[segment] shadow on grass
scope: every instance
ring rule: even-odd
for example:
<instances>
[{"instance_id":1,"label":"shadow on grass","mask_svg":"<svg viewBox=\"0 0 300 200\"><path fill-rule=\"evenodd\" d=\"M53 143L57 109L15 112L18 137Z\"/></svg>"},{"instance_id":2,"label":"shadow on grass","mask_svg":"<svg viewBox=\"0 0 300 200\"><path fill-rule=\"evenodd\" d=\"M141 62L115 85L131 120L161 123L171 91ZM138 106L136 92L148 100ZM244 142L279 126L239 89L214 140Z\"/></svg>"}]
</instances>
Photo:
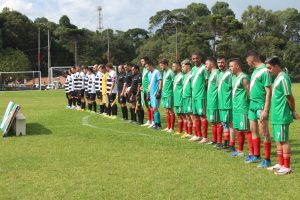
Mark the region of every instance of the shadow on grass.
<instances>
[{"instance_id":1,"label":"shadow on grass","mask_svg":"<svg viewBox=\"0 0 300 200\"><path fill-rule=\"evenodd\" d=\"M29 123L27 124L26 125L26 135L32 136L37 135L45 135L52 134L52 131L47 128L44 126L38 123Z\"/></svg>"}]
</instances>

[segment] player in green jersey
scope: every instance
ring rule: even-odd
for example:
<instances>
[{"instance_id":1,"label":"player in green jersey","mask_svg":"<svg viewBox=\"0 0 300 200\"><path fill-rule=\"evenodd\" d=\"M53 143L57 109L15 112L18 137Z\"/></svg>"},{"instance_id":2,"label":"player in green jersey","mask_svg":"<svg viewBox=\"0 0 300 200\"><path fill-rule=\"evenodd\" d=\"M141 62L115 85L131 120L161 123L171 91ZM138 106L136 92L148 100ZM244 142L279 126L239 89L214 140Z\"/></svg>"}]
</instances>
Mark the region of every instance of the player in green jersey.
<instances>
[{"instance_id":1,"label":"player in green jersey","mask_svg":"<svg viewBox=\"0 0 300 200\"><path fill-rule=\"evenodd\" d=\"M219 145L217 146L222 146L222 140L223 126L220 122L219 112L218 107L218 78L219 70L215 67L217 67L217 63L215 58L211 57L208 57L205 62L206 68L209 74L207 90L207 118L210 123L212 127L211 129L212 131L212 140L207 144Z\"/></svg>"},{"instance_id":2,"label":"player in green jersey","mask_svg":"<svg viewBox=\"0 0 300 200\"><path fill-rule=\"evenodd\" d=\"M184 75L182 72L181 64L178 62L174 62L172 65L172 69L175 74L173 85L173 95L174 109L177 115L178 121L178 129L176 133L174 134L179 135L183 133L184 118L183 109L182 95L183 83Z\"/></svg>"},{"instance_id":3,"label":"player in green jersey","mask_svg":"<svg viewBox=\"0 0 300 200\"><path fill-rule=\"evenodd\" d=\"M238 144L237 151L233 152L230 156L244 156L243 151L245 136L248 143L249 155L246 157L245 162L251 159L253 155L252 137L252 133L250 131L250 123L248 118L249 102L249 97L250 95L249 90L250 84L250 80L247 74L242 71L242 64L239 58L233 58L229 60L229 66L231 71L233 75L232 80L232 99L233 121L233 127L237 134Z\"/></svg>"},{"instance_id":4,"label":"player in green jersey","mask_svg":"<svg viewBox=\"0 0 300 200\"><path fill-rule=\"evenodd\" d=\"M149 103L147 100L148 88L149 82L148 75L149 71L146 67L146 62L148 62L150 61L149 57L145 56L140 59L141 66L143 67L142 74L142 86L140 87L141 93L141 98L142 104L146 107L147 111L147 122L143 125L141 126L150 126L153 121L153 114L151 111L150 101Z\"/></svg>"},{"instance_id":5,"label":"player in green jersey","mask_svg":"<svg viewBox=\"0 0 300 200\"><path fill-rule=\"evenodd\" d=\"M260 137L259 133L265 135L264 146L264 152L265 158L257 167L262 168L267 167L271 165L270 155L271 149L271 140L268 127L268 120L269 112L271 97L271 78L269 73L265 65L261 60L258 53L255 51L249 51L246 56L246 59L249 66L254 69L251 77L250 86L250 104L249 108L248 117L250 121L250 129L252 133L252 141L253 145L254 155L251 160L246 163L255 163L260 162Z\"/></svg>"},{"instance_id":6,"label":"player in green jersey","mask_svg":"<svg viewBox=\"0 0 300 200\"><path fill-rule=\"evenodd\" d=\"M191 139L191 141L197 141L202 140L198 143L206 143L208 142L207 133L208 122L206 118L206 97L207 93L206 89L207 83L207 74L205 69L205 65L201 63L201 57L199 53L193 53L192 56L192 60L194 64L194 66L192 69L192 86L193 90L192 95L192 107L193 113L192 117L194 130L194 135ZM203 134L203 139L202 136L202 132ZM201 128L202 126L202 130L201 132Z\"/></svg>"},{"instance_id":7,"label":"player in green jersey","mask_svg":"<svg viewBox=\"0 0 300 200\"><path fill-rule=\"evenodd\" d=\"M217 64L220 71L219 75L218 76L218 106L220 117L221 122L223 123L224 144L223 146L217 145L217 149L225 148L229 151L234 151L235 142L235 138L234 131L232 125L232 75L226 64L226 60L224 56L219 56L217 59ZM230 139L230 143L229 145L229 141Z\"/></svg>"},{"instance_id":8,"label":"player in green jersey","mask_svg":"<svg viewBox=\"0 0 300 200\"><path fill-rule=\"evenodd\" d=\"M169 69L169 64L167 59L164 58L159 61L159 63L160 67L163 72L163 79L162 98L163 108L165 108L166 114L167 128L163 129L163 131L165 131L169 133L172 133L174 130L175 116L173 108L173 87L174 73L170 67Z\"/></svg>"},{"instance_id":9,"label":"player in green jersey","mask_svg":"<svg viewBox=\"0 0 300 200\"><path fill-rule=\"evenodd\" d=\"M182 62L182 71L185 75L184 76L182 94L183 92L182 98L183 96L183 112L185 116L184 127L185 125L186 132L180 137L183 138L187 138L187 137L191 138L192 136L192 121L191 117L192 113L192 85L191 62L187 59L183 61Z\"/></svg>"},{"instance_id":10,"label":"player in green jersey","mask_svg":"<svg viewBox=\"0 0 300 200\"><path fill-rule=\"evenodd\" d=\"M293 122L293 118L295 119L299 119L299 115L295 112L295 100L292 93L291 88L291 83L290 79L286 73L282 70L281 65L280 59L276 56L268 57L265 62L270 73L275 77L276 77L273 83L272 88L271 108L272 112L271 120L273 129L273 136L276 143L277 152L278 160L278 164L275 165L268 168L268 170L275 170L275 174L280 175L284 175L288 174L292 172L290 165L291 147L288 141L289 133L289 125Z\"/></svg>"}]
</instances>

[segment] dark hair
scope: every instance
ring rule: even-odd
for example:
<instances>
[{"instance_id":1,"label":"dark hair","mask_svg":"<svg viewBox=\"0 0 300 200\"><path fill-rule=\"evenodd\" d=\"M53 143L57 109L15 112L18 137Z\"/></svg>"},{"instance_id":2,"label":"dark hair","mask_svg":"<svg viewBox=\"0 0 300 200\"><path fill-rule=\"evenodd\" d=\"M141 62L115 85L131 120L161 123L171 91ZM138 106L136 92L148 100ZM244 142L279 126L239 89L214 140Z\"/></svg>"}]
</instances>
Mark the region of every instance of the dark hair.
<instances>
[{"instance_id":1,"label":"dark hair","mask_svg":"<svg viewBox=\"0 0 300 200\"><path fill-rule=\"evenodd\" d=\"M172 63L178 66L181 67L181 63L179 62L174 62Z\"/></svg>"},{"instance_id":2,"label":"dark hair","mask_svg":"<svg viewBox=\"0 0 300 200\"><path fill-rule=\"evenodd\" d=\"M102 69L106 69L105 65L101 64L98 66Z\"/></svg>"},{"instance_id":3,"label":"dark hair","mask_svg":"<svg viewBox=\"0 0 300 200\"><path fill-rule=\"evenodd\" d=\"M223 55L219 55L218 57L217 55L217 60L225 59L226 61L226 57Z\"/></svg>"},{"instance_id":4,"label":"dark hair","mask_svg":"<svg viewBox=\"0 0 300 200\"><path fill-rule=\"evenodd\" d=\"M83 66L82 69L88 69L88 67L87 66Z\"/></svg>"},{"instance_id":5,"label":"dark hair","mask_svg":"<svg viewBox=\"0 0 300 200\"><path fill-rule=\"evenodd\" d=\"M91 68L87 67L87 70L92 73L93 73L93 68Z\"/></svg>"},{"instance_id":6,"label":"dark hair","mask_svg":"<svg viewBox=\"0 0 300 200\"><path fill-rule=\"evenodd\" d=\"M154 63L150 60L145 63L148 64L150 66L154 66Z\"/></svg>"},{"instance_id":7,"label":"dark hair","mask_svg":"<svg viewBox=\"0 0 300 200\"><path fill-rule=\"evenodd\" d=\"M216 58L214 57L208 57L205 59L211 62L215 65L216 65Z\"/></svg>"},{"instance_id":8,"label":"dark hair","mask_svg":"<svg viewBox=\"0 0 300 200\"><path fill-rule=\"evenodd\" d=\"M144 56L140 59L142 59L146 62L150 61L150 58L148 56Z\"/></svg>"},{"instance_id":9,"label":"dark hair","mask_svg":"<svg viewBox=\"0 0 300 200\"><path fill-rule=\"evenodd\" d=\"M233 62L234 62L240 66L241 68L242 64L242 63L240 59L238 58L232 58L230 59L229 59L228 63Z\"/></svg>"},{"instance_id":10,"label":"dark hair","mask_svg":"<svg viewBox=\"0 0 300 200\"><path fill-rule=\"evenodd\" d=\"M265 64L269 64L274 66L275 65L279 65L280 67L281 63L281 62L278 56L270 56L272 57L268 57L265 62Z\"/></svg>"},{"instance_id":11,"label":"dark hair","mask_svg":"<svg viewBox=\"0 0 300 200\"><path fill-rule=\"evenodd\" d=\"M159 62L161 64L168 65L168 60L166 58L162 58Z\"/></svg>"},{"instance_id":12,"label":"dark hair","mask_svg":"<svg viewBox=\"0 0 300 200\"><path fill-rule=\"evenodd\" d=\"M106 63L108 64L104 65L110 69L113 69L113 67L112 63Z\"/></svg>"},{"instance_id":13,"label":"dark hair","mask_svg":"<svg viewBox=\"0 0 300 200\"><path fill-rule=\"evenodd\" d=\"M192 56L195 55L199 56L201 59L201 57L200 53L196 52L194 52L193 51Z\"/></svg>"},{"instance_id":14,"label":"dark hair","mask_svg":"<svg viewBox=\"0 0 300 200\"><path fill-rule=\"evenodd\" d=\"M259 59L260 61L260 57L257 51L253 50L248 51L245 55L246 59L247 58L251 56L255 58L255 59Z\"/></svg>"},{"instance_id":15,"label":"dark hair","mask_svg":"<svg viewBox=\"0 0 300 200\"><path fill-rule=\"evenodd\" d=\"M138 70L139 72L139 66L135 64L132 65L133 68Z\"/></svg>"}]
</instances>

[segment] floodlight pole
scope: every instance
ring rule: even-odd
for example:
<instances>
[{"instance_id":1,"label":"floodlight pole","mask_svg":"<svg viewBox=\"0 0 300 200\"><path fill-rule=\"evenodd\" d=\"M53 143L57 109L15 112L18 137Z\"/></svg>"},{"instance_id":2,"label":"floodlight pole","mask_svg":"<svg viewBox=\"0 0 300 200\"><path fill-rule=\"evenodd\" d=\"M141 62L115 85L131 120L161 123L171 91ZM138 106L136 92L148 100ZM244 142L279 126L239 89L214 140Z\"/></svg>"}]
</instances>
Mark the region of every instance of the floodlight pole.
<instances>
[{"instance_id":1,"label":"floodlight pole","mask_svg":"<svg viewBox=\"0 0 300 200\"><path fill-rule=\"evenodd\" d=\"M51 82L51 75L50 72L51 74L50 70L51 64L50 49L50 32L48 29L48 86Z\"/></svg>"},{"instance_id":2,"label":"floodlight pole","mask_svg":"<svg viewBox=\"0 0 300 200\"><path fill-rule=\"evenodd\" d=\"M38 30L38 71L41 71L40 66L40 27ZM39 81L39 85L41 85L41 81L40 83ZM40 81L40 79L38 80Z\"/></svg>"}]
</instances>

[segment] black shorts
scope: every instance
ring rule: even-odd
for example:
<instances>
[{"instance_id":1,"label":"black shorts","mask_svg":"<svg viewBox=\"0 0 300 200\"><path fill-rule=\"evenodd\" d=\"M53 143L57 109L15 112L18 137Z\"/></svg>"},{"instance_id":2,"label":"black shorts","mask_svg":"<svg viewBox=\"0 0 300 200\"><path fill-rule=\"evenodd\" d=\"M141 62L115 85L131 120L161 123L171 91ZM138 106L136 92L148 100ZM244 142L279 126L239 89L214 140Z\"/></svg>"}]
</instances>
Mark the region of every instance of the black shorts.
<instances>
[{"instance_id":1,"label":"black shorts","mask_svg":"<svg viewBox=\"0 0 300 200\"><path fill-rule=\"evenodd\" d=\"M118 95L118 103L121 104L125 104L126 102L126 97L120 95L120 92Z\"/></svg>"},{"instance_id":2,"label":"black shorts","mask_svg":"<svg viewBox=\"0 0 300 200\"><path fill-rule=\"evenodd\" d=\"M108 96L109 103L113 103L116 99L116 94L112 93L112 95L107 94L107 98Z\"/></svg>"},{"instance_id":3,"label":"black shorts","mask_svg":"<svg viewBox=\"0 0 300 200\"><path fill-rule=\"evenodd\" d=\"M85 97L90 100L90 97L91 93L85 92Z\"/></svg>"},{"instance_id":4,"label":"black shorts","mask_svg":"<svg viewBox=\"0 0 300 200\"><path fill-rule=\"evenodd\" d=\"M130 103L130 95L126 94L126 98L125 96L127 102Z\"/></svg>"},{"instance_id":5,"label":"black shorts","mask_svg":"<svg viewBox=\"0 0 300 200\"><path fill-rule=\"evenodd\" d=\"M89 97L90 100L95 101L96 97L96 93L88 93Z\"/></svg>"},{"instance_id":6,"label":"black shorts","mask_svg":"<svg viewBox=\"0 0 300 200\"><path fill-rule=\"evenodd\" d=\"M69 93L72 98L76 97L76 95L75 91L70 91Z\"/></svg>"},{"instance_id":7,"label":"black shorts","mask_svg":"<svg viewBox=\"0 0 300 200\"><path fill-rule=\"evenodd\" d=\"M98 91L96 91L96 94L97 98L102 100L102 92Z\"/></svg>"},{"instance_id":8,"label":"black shorts","mask_svg":"<svg viewBox=\"0 0 300 200\"><path fill-rule=\"evenodd\" d=\"M69 99L69 93L66 93L66 98Z\"/></svg>"}]
</instances>

